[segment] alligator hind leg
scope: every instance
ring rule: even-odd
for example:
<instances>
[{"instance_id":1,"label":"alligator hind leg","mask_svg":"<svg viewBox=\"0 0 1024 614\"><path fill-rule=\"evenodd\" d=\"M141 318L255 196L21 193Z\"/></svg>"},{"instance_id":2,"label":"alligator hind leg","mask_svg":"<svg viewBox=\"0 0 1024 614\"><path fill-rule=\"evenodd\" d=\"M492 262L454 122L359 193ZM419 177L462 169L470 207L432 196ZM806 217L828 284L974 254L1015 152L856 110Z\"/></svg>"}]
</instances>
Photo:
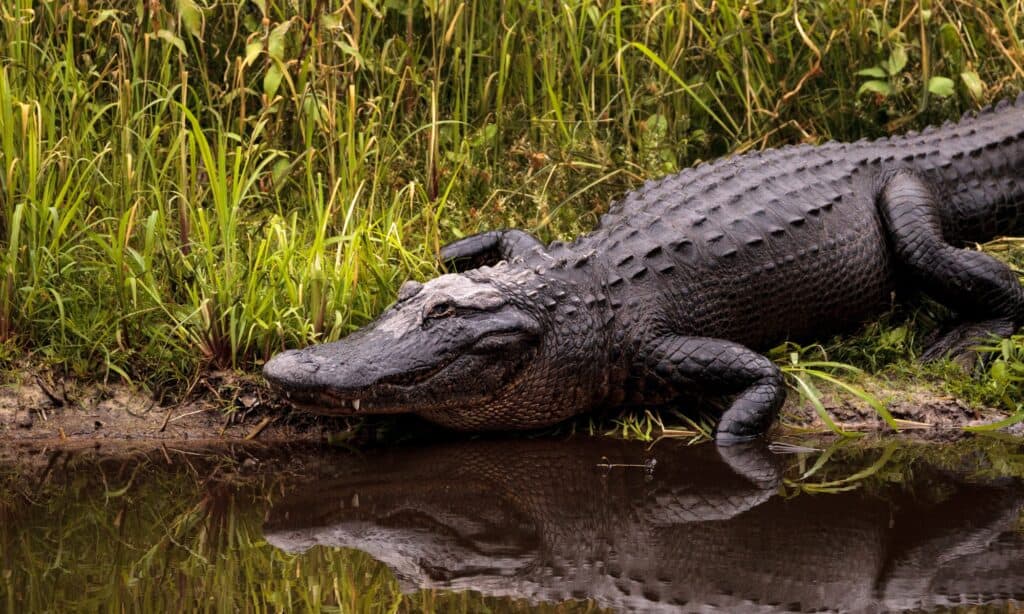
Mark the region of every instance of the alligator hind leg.
<instances>
[{"instance_id":1,"label":"alligator hind leg","mask_svg":"<svg viewBox=\"0 0 1024 614\"><path fill-rule=\"evenodd\" d=\"M879 206L897 257L926 292L957 312L959 323L935 342L923 355L924 360L933 360L947 356L972 358L970 348L993 334L1004 337L1013 333L1024 321L1024 289L1011 269L1003 263L985 253L954 247L943 237L938 204L934 192L921 176L910 170L900 170L893 173L882 187L879 197Z\"/></svg>"},{"instance_id":2,"label":"alligator hind leg","mask_svg":"<svg viewBox=\"0 0 1024 614\"><path fill-rule=\"evenodd\" d=\"M502 260L509 260L544 248L543 244L534 236L517 229L484 232L469 236L446 245L440 249L439 259L446 267L456 272L460 272L484 266L493 265Z\"/></svg>"},{"instance_id":3,"label":"alligator hind leg","mask_svg":"<svg viewBox=\"0 0 1024 614\"><path fill-rule=\"evenodd\" d=\"M750 440L764 433L776 416L785 398L785 390L781 372L775 364L764 356L736 343L714 338L668 335L660 338L650 345L642 359L648 372L667 381L681 391L700 389L717 394L735 394L733 401L722 415L716 430L716 440L721 446Z\"/></svg>"}]
</instances>

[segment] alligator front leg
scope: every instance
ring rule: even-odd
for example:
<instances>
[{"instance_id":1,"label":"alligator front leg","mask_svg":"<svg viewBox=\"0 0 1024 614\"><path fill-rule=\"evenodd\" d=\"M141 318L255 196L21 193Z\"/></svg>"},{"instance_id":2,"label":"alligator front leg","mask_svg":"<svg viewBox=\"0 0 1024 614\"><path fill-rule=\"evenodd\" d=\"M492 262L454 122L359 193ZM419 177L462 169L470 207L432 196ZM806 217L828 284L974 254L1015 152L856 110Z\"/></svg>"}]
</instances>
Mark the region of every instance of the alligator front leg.
<instances>
[{"instance_id":1,"label":"alligator front leg","mask_svg":"<svg viewBox=\"0 0 1024 614\"><path fill-rule=\"evenodd\" d=\"M493 265L502 260L510 260L544 248L543 244L534 236L517 229L510 229L485 232L469 236L446 245L440 249L439 259L446 268L459 272L481 267Z\"/></svg>"},{"instance_id":2,"label":"alligator front leg","mask_svg":"<svg viewBox=\"0 0 1024 614\"><path fill-rule=\"evenodd\" d=\"M933 360L948 355L971 358L970 347L984 341L988 335L1009 336L1024 322L1024 290L1013 272L1008 266L985 253L954 247L943 237L941 225L939 205L930 185L920 175L910 170L898 170L893 173L882 186L879 197L879 206L897 257L926 292L958 313L959 323L935 342L923 355L924 360Z\"/></svg>"},{"instance_id":3,"label":"alligator front leg","mask_svg":"<svg viewBox=\"0 0 1024 614\"><path fill-rule=\"evenodd\" d=\"M668 335L660 338L649 346L643 359L648 371L665 380L680 390L702 390L717 394L735 394L733 401L722 415L716 430L716 440L721 446L750 440L764 433L776 416L785 398L783 377L777 366L766 357L736 343L715 338Z\"/></svg>"}]
</instances>

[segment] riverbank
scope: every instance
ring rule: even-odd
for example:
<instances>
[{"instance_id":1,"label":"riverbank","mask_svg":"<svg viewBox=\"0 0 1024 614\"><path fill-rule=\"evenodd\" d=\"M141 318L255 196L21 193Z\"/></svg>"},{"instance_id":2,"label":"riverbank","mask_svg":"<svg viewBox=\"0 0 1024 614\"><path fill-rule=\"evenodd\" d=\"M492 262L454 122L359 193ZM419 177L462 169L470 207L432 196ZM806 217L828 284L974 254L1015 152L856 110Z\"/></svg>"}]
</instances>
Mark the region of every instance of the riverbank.
<instances>
[{"instance_id":1,"label":"riverbank","mask_svg":"<svg viewBox=\"0 0 1024 614\"><path fill-rule=\"evenodd\" d=\"M314 418L289 412L280 400L269 394L256 377L227 373L209 373L196 383L197 389L181 403L162 404L148 395L123 383L103 384L75 381L55 381L43 371L24 376L20 385L0 389L0 441L30 443L40 446L71 448L130 445L155 446L165 442L186 442L193 445L216 442L302 442L327 441L335 433L345 433L351 430L344 420Z\"/></svg>"},{"instance_id":2,"label":"riverbank","mask_svg":"<svg viewBox=\"0 0 1024 614\"><path fill-rule=\"evenodd\" d=\"M7 448L12 444L69 449L96 447L154 447L169 443L205 444L255 441L269 443L336 442L407 438L406 432L426 433L441 438L473 438L472 434L458 434L434 427L412 416L401 418L355 418L315 416L292 411L286 400L269 390L258 376L228 372L211 373L198 380L184 402L163 405L151 396L122 383L103 384L53 379L53 373L27 371L19 385L0 388L0 440ZM858 387L886 406L899 428L895 433L873 407L838 387L821 387L817 400L833 422L832 426L823 420L814 403L792 391L769 438L775 440L823 436L827 440L839 429L849 433L871 434L916 440L954 441L971 436L967 429L981 427L1006 419L1010 413L998 408L967 404L933 386L864 377ZM678 415L667 417L645 432L639 423L658 414L610 413L581 417L542 431L551 435L580 432L630 438L655 439L663 436L702 439L701 433L680 422ZM1018 423L1005 432L1024 434L1024 424Z\"/></svg>"}]
</instances>

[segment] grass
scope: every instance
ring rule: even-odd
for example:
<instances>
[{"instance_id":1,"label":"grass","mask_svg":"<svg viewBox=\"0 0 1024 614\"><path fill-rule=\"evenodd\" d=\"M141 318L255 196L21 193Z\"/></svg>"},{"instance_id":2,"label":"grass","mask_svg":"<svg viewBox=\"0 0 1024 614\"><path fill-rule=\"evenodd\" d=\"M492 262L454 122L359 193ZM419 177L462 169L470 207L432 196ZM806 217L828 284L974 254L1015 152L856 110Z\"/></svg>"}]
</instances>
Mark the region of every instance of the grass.
<instances>
[{"instance_id":1,"label":"grass","mask_svg":"<svg viewBox=\"0 0 1024 614\"><path fill-rule=\"evenodd\" d=\"M530 1L342 2L338 0L227 2L12 2L0 11L0 359L9 370L34 361L79 377L126 380L172 400L206 369L254 369L276 350L335 339L366 322L390 301L402 279L435 274L434 254L442 243L480 229L516 225L548 239L573 236L591 227L612 198L641 182L721 155L790 143L875 137L948 119L990 101L1016 94L1024 85L1024 9L1017 3L953 0L922 2L638 2L571 0L554 5ZM1024 361L1021 338L1014 338L979 382L958 384L969 397L1018 410ZM909 362L916 344L887 347L904 324L898 322L849 343L885 357L868 368ZM1019 262L1019 244L1006 243L986 247Z\"/></svg>"}]
</instances>

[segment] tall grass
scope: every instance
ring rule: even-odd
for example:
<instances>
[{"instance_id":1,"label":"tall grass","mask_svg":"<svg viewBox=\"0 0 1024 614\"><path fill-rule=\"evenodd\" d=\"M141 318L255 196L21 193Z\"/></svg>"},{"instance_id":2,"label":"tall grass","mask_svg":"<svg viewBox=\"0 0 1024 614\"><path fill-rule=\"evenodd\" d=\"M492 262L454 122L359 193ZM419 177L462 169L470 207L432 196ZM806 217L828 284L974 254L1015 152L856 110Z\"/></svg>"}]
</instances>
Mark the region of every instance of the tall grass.
<instances>
[{"instance_id":1,"label":"tall grass","mask_svg":"<svg viewBox=\"0 0 1024 614\"><path fill-rule=\"evenodd\" d=\"M251 368L277 349L335 338L364 322L389 300L401 279L433 273L433 255L442 242L484 227L516 225L552 238L587 230L613 197L641 180L724 154L794 142L860 138L955 117L968 108L1018 91L1024 82L1024 8L1018 3L953 0L922 2L638 2L571 0L555 4L531 1L342 2L338 0L220 2L14 2L0 10L0 332L6 362L26 354L81 375L118 378L169 388L207 367Z\"/></svg>"}]
</instances>

